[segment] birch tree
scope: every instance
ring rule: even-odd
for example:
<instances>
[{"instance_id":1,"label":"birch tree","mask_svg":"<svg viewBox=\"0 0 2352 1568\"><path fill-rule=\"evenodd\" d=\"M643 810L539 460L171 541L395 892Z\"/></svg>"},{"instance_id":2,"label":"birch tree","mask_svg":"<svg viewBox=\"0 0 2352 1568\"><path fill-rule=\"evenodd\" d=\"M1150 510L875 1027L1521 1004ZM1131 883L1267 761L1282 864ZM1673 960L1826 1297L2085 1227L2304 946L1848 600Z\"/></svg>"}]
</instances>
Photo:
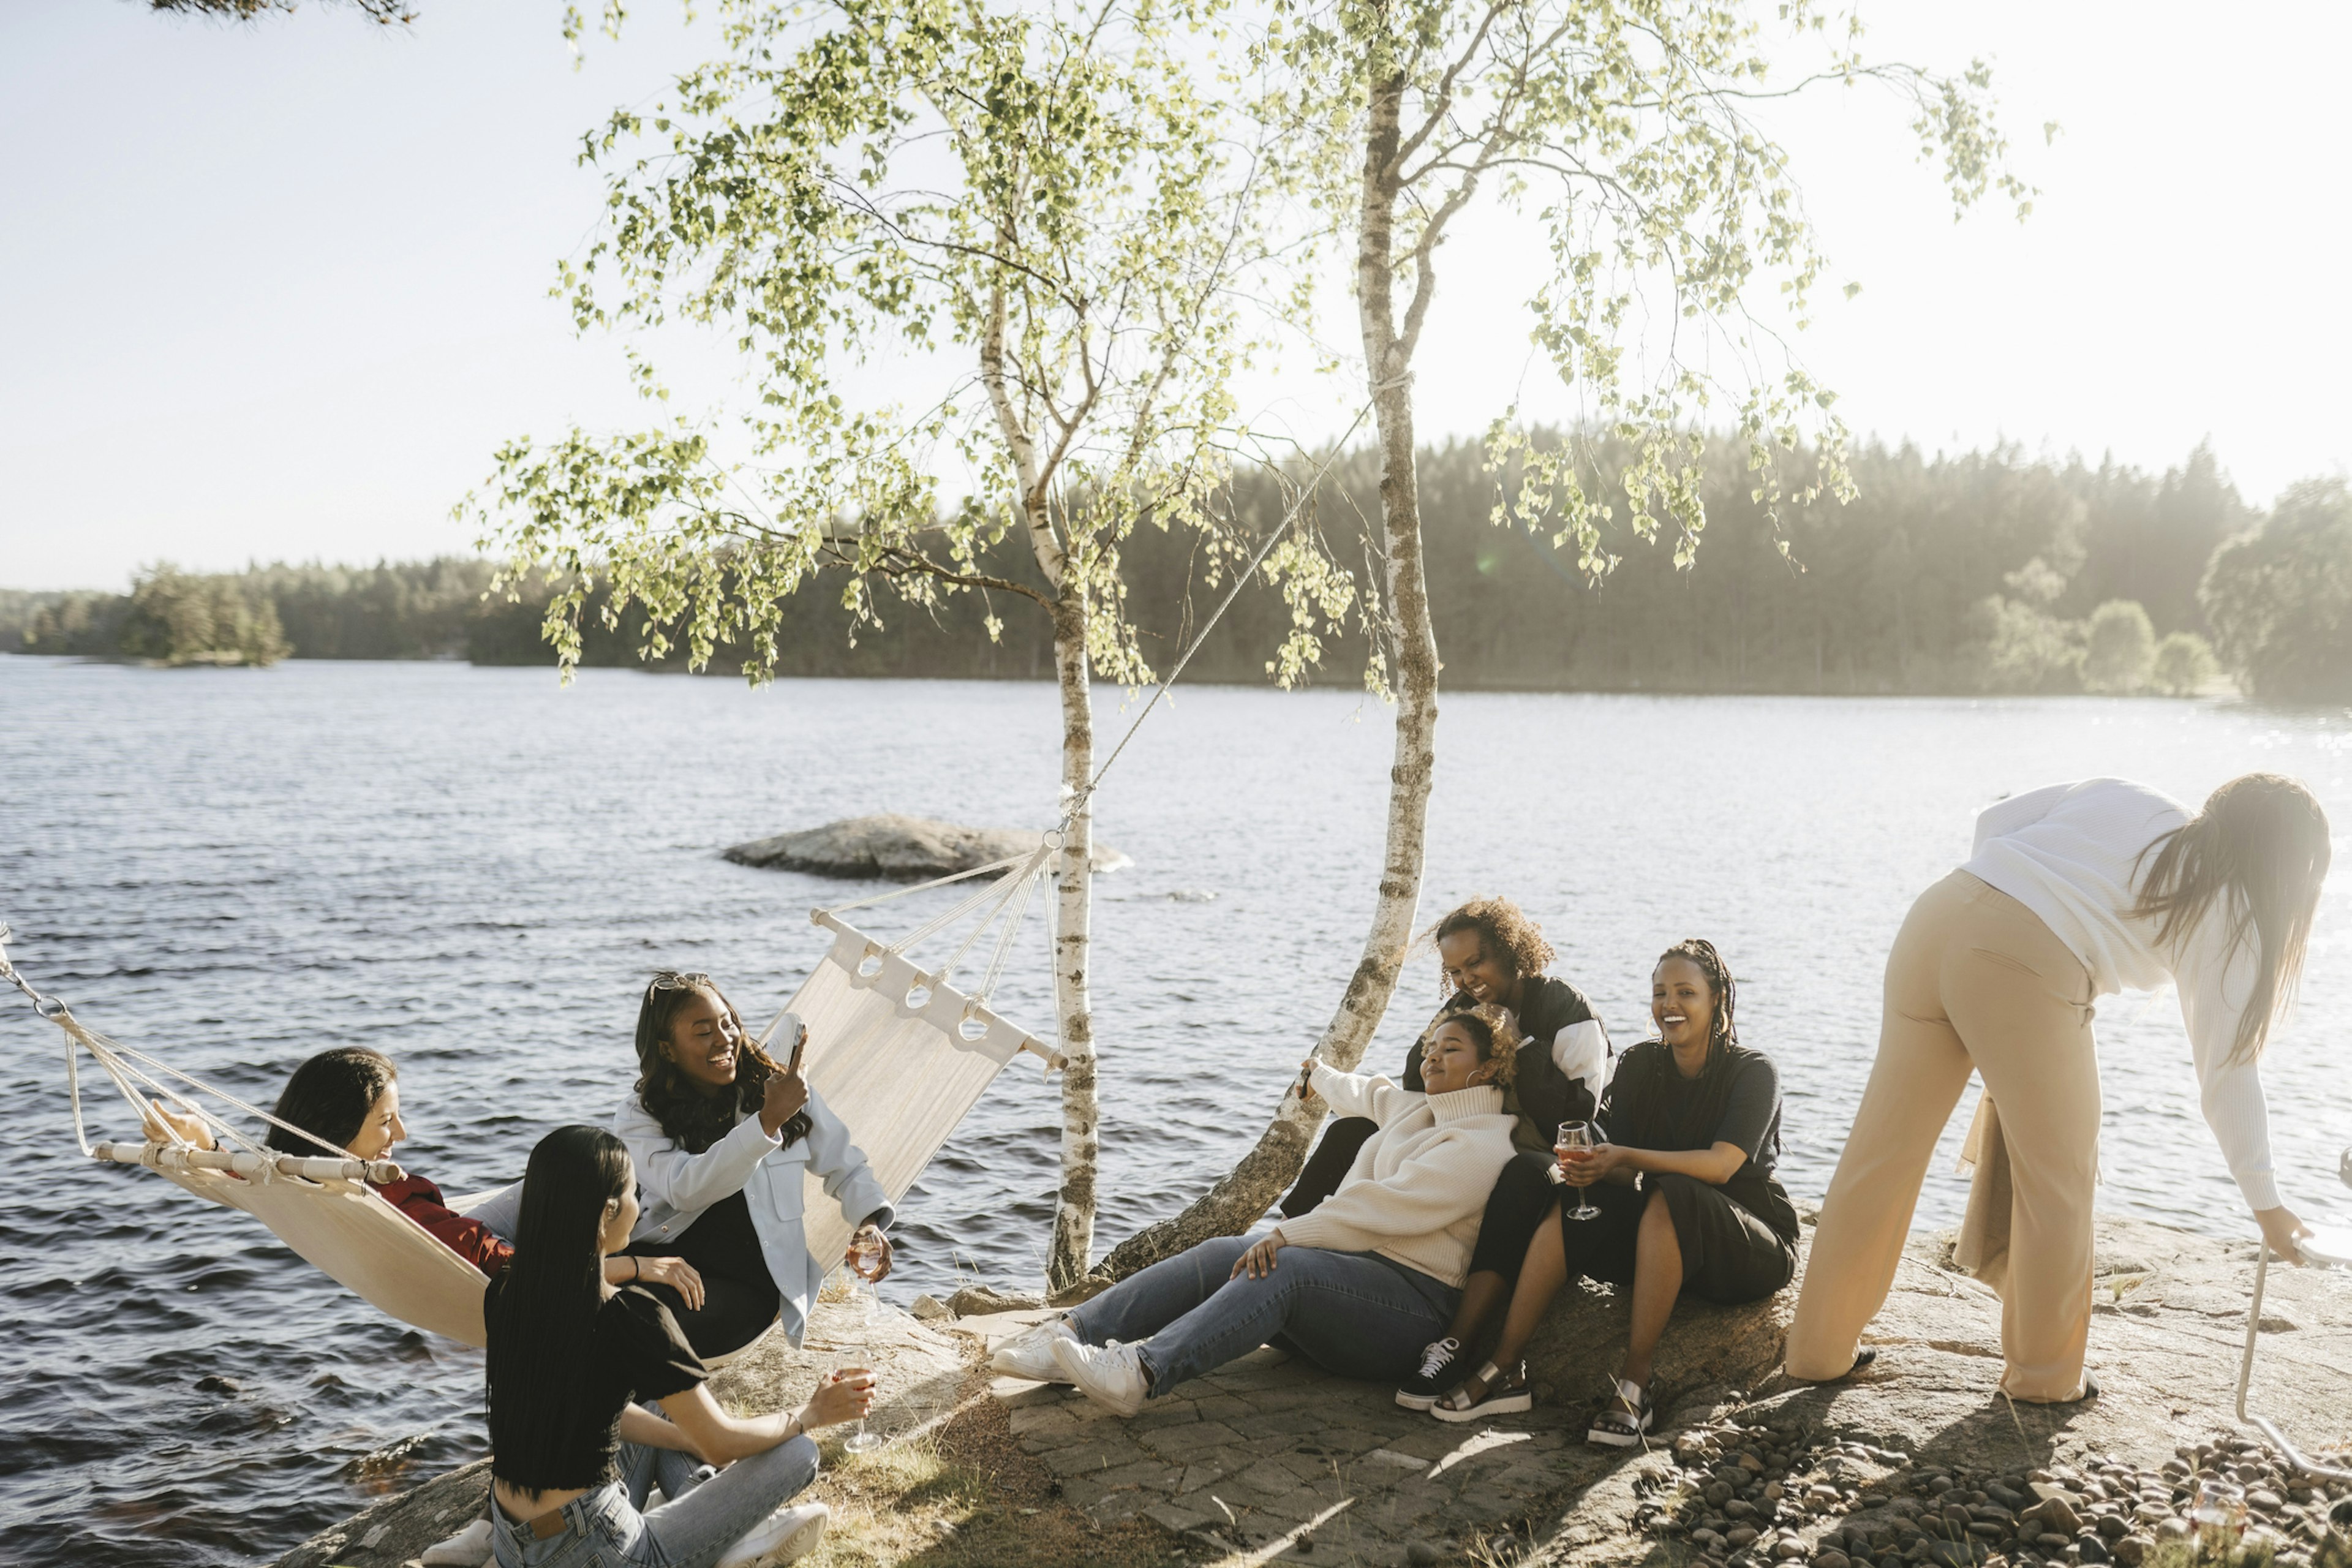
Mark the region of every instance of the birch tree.
<instances>
[{"instance_id":1,"label":"birch tree","mask_svg":"<svg viewBox=\"0 0 2352 1568\"><path fill-rule=\"evenodd\" d=\"M609 176L605 227L560 284L582 329L709 324L736 335L752 395L727 419L672 419L643 431L515 441L499 453L491 497L476 512L514 575L541 571L563 585L549 605L545 631L567 662L580 655L580 618L601 586L609 625L631 616L649 657L667 654L675 626L698 668L726 638L755 681L770 675L792 594L822 576L866 626L963 591L989 595L991 635L1012 605L1050 617L1061 703L1063 847L1057 870L1055 999L1063 1054L1062 1180L1047 1273L1057 1289L1084 1276L1091 1256L1097 1161L1097 1060L1089 990L1092 679L1139 684L1152 674L1125 613L1119 545L1138 525L1195 530L1215 574L1248 545L1213 514L1213 490L1247 438L1227 382L1255 342L1235 302L1264 259L1259 170L1247 147L1223 140L1216 95L1200 83L1208 1L1109 0L1095 8L992 6L974 0L835 0L792 13L741 0L724 8L728 55L687 75L652 112L617 111L585 152ZM1349 604L1351 583L1307 534L1290 535L1266 563L1296 606L1276 668L1296 675ZM1024 547L1035 576L987 570L991 549L1010 537ZM856 396L860 368L920 392L900 401ZM635 368L648 396L669 395L646 348ZM962 475L967 493L949 494L941 472Z\"/></svg>"},{"instance_id":2,"label":"birch tree","mask_svg":"<svg viewBox=\"0 0 2352 1568\"><path fill-rule=\"evenodd\" d=\"M2029 191L2008 172L1981 61L1955 75L1864 56L1859 21L1798 0L1777 5L1771 38L1739 0L1275 0L1262 51L1280 85L1266 107L1323 212L1343 216L1354 240L1353 289L1363 373L1377 430L1386 643L1396 702L1391 784L1378 895L1360 956L1314 1052L1341 1069L1356 1066L1385 1010L1410 942L1423 874L1423 827L1433 765L1439 663L1424 580L1416 482L1412 365L1441 278L1440 247L1463 214L1483 198L1534 217L1549 249L1549 275L1527 306L1530 335L1581 411L1565 441L1537 447L1512 409L1498 410L1487 437L1489 462L1505 479L1495 520L1540 527L1592 583L1604 580L1624 539L1670 543L1679 567L1692 563L1706 521L1699 492L1710 426L1727 425L1775 526L1782 502L1852 494L1834 400L1786 349L1781 329L1802 326L1826 268L1786 153L1754 118L1759 104L1819 87L1874 88L1891 96L1923 158L1937 163L1958 214L1996 189L2027 211ZM1183 1212L1114 1248L1104 1271L1122 1276L1205 1237L1253 1225L1297 1174L1321 1115L1291 1094L1235 1169Z\"/></svg>"}]
</instances>

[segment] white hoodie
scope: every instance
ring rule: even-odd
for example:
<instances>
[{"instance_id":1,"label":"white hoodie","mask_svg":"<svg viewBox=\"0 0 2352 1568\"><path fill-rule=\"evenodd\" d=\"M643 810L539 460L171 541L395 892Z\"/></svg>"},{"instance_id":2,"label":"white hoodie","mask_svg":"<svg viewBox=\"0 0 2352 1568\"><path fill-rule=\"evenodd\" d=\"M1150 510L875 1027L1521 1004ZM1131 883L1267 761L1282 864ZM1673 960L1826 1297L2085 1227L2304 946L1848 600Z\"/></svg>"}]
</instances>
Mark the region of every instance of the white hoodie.
<instances>
[{"instance_id":1,"label":"white hoodie","mask_svg":"<svg viewBox=\"0 0 2352 1568\"><path fill-rule=\"evenodd\" d=\"M1347 1177L1330 1197L1305 1215L1283 1221L1278 1228L1286 1243L1339 1251L1373 1252L1457 1289L1465 1279L1484 1208L1498 1176L1512 1156L1514 1117L1504 1110L1502 1089L1486 1085L1433 1096L1404 1090L1384 1078L1341 1073L1318 1063L1311 1084L1339 1116L1370 1117L1381 1125L1359 1152Z\"/></svg>"}]
</instances>

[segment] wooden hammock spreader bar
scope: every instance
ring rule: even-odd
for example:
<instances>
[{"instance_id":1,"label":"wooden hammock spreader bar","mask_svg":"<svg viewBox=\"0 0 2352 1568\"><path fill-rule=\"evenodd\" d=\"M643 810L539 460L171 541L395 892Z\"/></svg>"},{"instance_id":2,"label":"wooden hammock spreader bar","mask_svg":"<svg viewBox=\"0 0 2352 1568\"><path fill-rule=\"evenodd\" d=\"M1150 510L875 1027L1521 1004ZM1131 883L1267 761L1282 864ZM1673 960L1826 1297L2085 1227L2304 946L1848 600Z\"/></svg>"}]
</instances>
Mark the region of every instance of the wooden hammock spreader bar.
<instances>
[{"instance_id":1,"label":"wooden hammock spreader bar","mask_svg":"<svg viewBox=\"0 0 2352 1568\"><path fill-rule=\"evenodd\" d=\"M276 1154L265 1155L223 1150L205 1151L184 1144L138 1143L100 1142L89 1147L89 1156L100 1161L170 1171L206 1170L226 1172L250 1180L265 1173L316 1183L335 1180L386 1184L404 1180L405 1173L397 1163Z\"/></svg>"}]
</instances>

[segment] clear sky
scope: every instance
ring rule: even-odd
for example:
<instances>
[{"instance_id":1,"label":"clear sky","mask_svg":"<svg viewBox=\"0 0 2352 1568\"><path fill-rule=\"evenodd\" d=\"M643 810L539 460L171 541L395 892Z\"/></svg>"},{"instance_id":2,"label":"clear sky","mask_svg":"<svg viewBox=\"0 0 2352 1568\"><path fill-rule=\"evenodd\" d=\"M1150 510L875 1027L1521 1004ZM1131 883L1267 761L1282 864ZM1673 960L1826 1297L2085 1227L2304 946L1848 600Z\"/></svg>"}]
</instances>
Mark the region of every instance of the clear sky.
<instances>
[{"instance_id":1,"label":"clear sky","mask_svg":"<svg viewBox=\"0 0 2352 1568\"><path fill-rule=\"evenodd\" d=\"M546 287L595 221L597 184L573 163L579 136L614 105L648 100L673 71L717 47L716 27L644 0L623 42L594 41L575 72L552 0L421 0L415 27L383 29L327 4L245 27L156 16L131 0L9 0L0 22L0 587L121 586L142 561L229 569L255 557L367 561L467 549L449 513L506 437L638 420L609 341L578 342ZM2338 282L2352 247L2339 69L2352 52L2352 6L2282 3L2241 8L2032 0L1868 5L1874 51L1948 65L1990 55L2025 173L2043 192L2029 224L1987 210L1958 227L1885 101L1839 92L1778 120L1839 273L1865 285L1856 300L1827 304L1800 348L1858 430L1950 450L2002 439L2162 468L2205 437L2258 505L2294 479L2352 466L2352 421L2338 383L2352 357L2352 323ZM1524 233L1490 220L1456 237L1419 368L1421 430L1429 438L1479 431L1517 385L1541 386L1519 306L1537 278ZM1249 395L1307 436L1345 424L1333 394L1287 382Z\"/></svg>"}]
</instances>

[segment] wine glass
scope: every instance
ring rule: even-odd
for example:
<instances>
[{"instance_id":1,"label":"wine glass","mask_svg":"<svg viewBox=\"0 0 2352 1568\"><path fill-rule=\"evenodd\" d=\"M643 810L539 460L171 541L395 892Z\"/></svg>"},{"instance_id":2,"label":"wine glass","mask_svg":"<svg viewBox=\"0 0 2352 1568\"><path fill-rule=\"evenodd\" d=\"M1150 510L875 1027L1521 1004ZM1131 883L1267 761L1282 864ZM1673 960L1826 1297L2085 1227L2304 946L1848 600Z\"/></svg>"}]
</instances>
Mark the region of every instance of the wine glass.
<instances>
[{"instance_id":1,"label":"wine glass","mask_svg":"<svg viewBox=\"0 0 2352 1568\"><path fill-rule=\"evenodd\" d=\"M852 1293L862 1298L862 1320L871 1324L877 1317L878 1290L874 1283L881 1270L885 1247L879 1233L868 1227L860 1229L853 1237L849 1249L852 1267L857 1279L866 1282L862 1291L853 1283Z\"/></svg>"},{"instance_id":2,"label":"wine glass","mask_svg":"<svg viewBox=\"0 0 2352 1568\"><path fill-rule=\"evenodd\" d=\"M2245 1494L2242 1489L2216 1479L2206 1479L2200 1483L2190 1518L2211 1546L2225 1546L2234 1542L2243 1531L2246 1518Z\"/></svg>"},{"instance_id":3,"label":"wine glass","mask_svg":"<svg viewBox=\"0 0 2352 1568\"><path fill-rule=\"evenodd\" d=\"M866 1282L863 1290L856 1292L864 1298L863 1316L867 1323L877 1321L879 1295L875 1282L883 1269L887 1247L879 1232L869 1225L855 1232L848 1249L851 1267L856 1278ZM867 1432L865 1416L861 1415L856 1431L844 1442L845 1450L862 1454L882 1446L886 1440L880 1434Z\"/></svg>"},{"instance_id":4,"label":"wine glass","mask_svg":"<svg viewBox=\"0 0 2352 1568\"><path fill-rule=\"evenodd\" d=\"M1589 1152L1596 1142L1591 1122L1580 1121L1561 1123L1557 1131L1555 1155L1574 1160ZM1597 1217L1601 1211L1590 1202L1589 1188L1579 1188L1577 1207L1565 1211L1568 1218L1583 1221Z\"/></svg>"},{"instance_id":5,"label":"wine glass","mask_svg":"<svg viewBox=\"0 0 2352 1568\"><path fill-rule=\"evenodd\" d=\"M856 1453L865 1453L884 1446L887 1440L881 1434L867 1431L866 1415L860 1415L856 1431L845 1441L844 1447L846 1451Z\"/></svg>"}]
</instances>

